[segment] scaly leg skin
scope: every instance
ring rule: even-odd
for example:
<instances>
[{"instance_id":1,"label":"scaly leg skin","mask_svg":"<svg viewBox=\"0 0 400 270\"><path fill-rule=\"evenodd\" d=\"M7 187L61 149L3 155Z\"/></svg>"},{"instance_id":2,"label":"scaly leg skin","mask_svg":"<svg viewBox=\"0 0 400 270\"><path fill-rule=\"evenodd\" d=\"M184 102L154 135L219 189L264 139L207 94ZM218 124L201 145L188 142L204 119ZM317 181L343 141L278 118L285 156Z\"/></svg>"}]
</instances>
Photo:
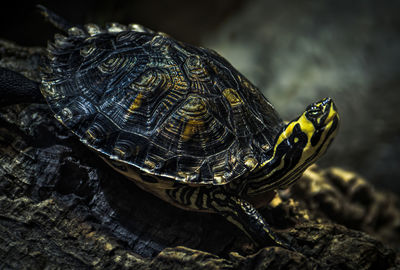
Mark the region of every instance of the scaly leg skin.
<instances>
[{"instance_id":1,"label":"scaly leg skin","mask_svg":"<svg viewBox=\"0 0 400 270\"><path fill-rule=\"evenodd\" d=\"M251 204L244 200L236 197L231 196L229 204L229 210L223 205L219 205L215 207L216 211L225 217L229 221L235 225L243 231L250 239L261 247L266 246L278 246L294 251L294 249L291 244L286 241L275 234L272 230L269 225L264 219L261 215Z\"/></svg>"},{"instance_id":2,"label":"scaly leg skin","mask_svg":"<svg viewBox=\"0 0 400 270\"><path fill-rule=\"evenodd\" d=\"M168 197L170 202L179 207L189 210L214 212L223 216L230 222L240 229L254 242L260 247L267 246L279 246L294 251L296 251L292 245L275 234L261 215L251 204L244 200L228 193L221 188L195 187L184 186L176 189L166 191Z\"/></svg>"},{"instance_id":3,"label":"scaly leg skin","mask_svg":"<svg viewBox=\"0 0 400 270\"><path fill-rule=\"evenodd\" d=\"M23 103L45 103L45 101L39 90L39 83L35 82L16 72L5 68L0 67L0 107L16 104Z\"/></svg>"}]
</instances>

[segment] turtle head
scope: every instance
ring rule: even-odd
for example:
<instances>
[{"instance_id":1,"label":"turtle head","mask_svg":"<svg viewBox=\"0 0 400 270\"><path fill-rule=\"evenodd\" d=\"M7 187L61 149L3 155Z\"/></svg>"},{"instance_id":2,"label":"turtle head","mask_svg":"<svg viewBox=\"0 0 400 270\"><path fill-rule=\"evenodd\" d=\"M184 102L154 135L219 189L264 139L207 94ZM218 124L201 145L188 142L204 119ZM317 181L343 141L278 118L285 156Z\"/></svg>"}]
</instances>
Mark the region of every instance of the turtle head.
<instances>
[{"instance_id":1,"label":"turtle head","mask_svg":"<svg viewBox=\"0 0 400 270\"><path fill-rule=\"evenodd\" d=\"M280 135L278 139L290 139L286 142L294 148L299 148L298 151L301 151L302 155L308 157L312 157L312 161L314 161L325 152L330 143L335 136L337 131L339 119L338 113L336 107L331 98L326 98L308 106L305 111L296 119L288 123L288 124ZM302 136L302 143L298 144L300 140Z\"/></svg>"},{"instance_id":2,"label":"turtle head","mask_svg":"<svg viewBox=\"0 0 400 270\"><path fill-rule=\"evenodd\" d=\"M247 195L253 195L273 189L286 187L295 181L301 176L305 169L317 160L323 155L334 138L338 129L339 119L336 107L329 97L308 106L304 112L298 117L287 124L276 137L273 147L265 153L265 159L260 165L249 177L248 186L246 191Z\"/></svg>"}]
</instances>

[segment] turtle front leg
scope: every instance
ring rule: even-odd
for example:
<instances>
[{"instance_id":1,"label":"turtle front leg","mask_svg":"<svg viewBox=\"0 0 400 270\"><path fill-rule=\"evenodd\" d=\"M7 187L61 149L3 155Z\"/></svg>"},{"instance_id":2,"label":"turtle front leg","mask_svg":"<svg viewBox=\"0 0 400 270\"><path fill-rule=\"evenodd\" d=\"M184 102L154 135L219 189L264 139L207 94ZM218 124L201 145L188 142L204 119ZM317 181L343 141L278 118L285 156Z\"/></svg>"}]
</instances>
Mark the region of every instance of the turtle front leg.
<instances>
[{"instance_id":1,"label":"turtle front leg","mask_svg":"<svg viewBox=\"0 0 400 270\"><path fill-rule=\"evenodd\" d=\"M254 242L260 246L279 246L287 249L294 250L290 243L281 238L271 229L269 225L255 207L248 202L242 199L235 197L231 197L228 202L229 208L228 210L224 202L220 204L215 203L215 210L220 214L224 216L227 220L235 225L239 228Z\"/></svg>"},{"instance_id":2,"label":"turtle front leg","mask_svg":"<svg viewBox=\"0 0 400 270\"><path fill-rule=\"evenodd\" d=\"M272 230L268 224L254 206L253 206L248 202L234 195L229 194L221 188L197 187L192 187L184 186L176 189L166 191L170 201L175 205L186 210L199 211L204 211L217 213L225 217L230 222L240 229L254 242L260 246L280 246L287 249L294 250L294 248L286 241L277 236Z\"/></svg>"}]
</instances>

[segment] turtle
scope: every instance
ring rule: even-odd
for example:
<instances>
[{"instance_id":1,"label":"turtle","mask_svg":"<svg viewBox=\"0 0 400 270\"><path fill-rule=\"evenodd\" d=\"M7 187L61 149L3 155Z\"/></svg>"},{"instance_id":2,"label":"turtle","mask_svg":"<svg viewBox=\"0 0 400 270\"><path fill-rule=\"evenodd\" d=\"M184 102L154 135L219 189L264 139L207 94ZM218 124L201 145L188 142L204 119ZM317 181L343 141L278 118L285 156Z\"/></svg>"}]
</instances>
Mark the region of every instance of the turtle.
<instances>
[{"instance_id":1,"label":"turtle","mask_svg":"<svg viewBox=\"0 0 400 270\"><path fill-rule=\"evenodd\" d=\"M0 84L3 103L36 102L47 103L55 118L114 169L134 182L142 189L179 208L192 211L217 213L244 232L255 244L261 246L274 245L292 249L290 241L284 240L275 233L257 209L256 198L268 198L274 190L286 188L300 178L303 172L324 154L336 135L339 125L339 115L332 98L324 98L308 106L298 117L288 122L283 121L273 106L257 87L215 51L179 41L162 32L157 32L137 24L126 25L111 23L103 27L93 24L79 25L73 24L43 6L38 7L48 20L65 34L55 34L54 41L47 44L47 55L40 64L41 72L41 83L36 83L15 72L5 69L0 69Z\"/></svg>"}]
</instances>

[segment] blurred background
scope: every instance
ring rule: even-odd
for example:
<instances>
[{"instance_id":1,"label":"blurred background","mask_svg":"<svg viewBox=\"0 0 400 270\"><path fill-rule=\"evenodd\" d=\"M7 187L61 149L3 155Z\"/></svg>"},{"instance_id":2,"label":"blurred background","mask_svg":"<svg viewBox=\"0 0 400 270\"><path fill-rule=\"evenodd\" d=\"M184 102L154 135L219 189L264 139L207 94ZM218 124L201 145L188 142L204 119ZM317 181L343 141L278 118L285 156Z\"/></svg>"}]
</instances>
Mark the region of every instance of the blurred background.
<instances>
[{"instance_id":1,"label":"blurred background","mask_svg":"<svg viewBox=\"0 0 400 270\"><path fill-rule=\"evenodd\" d=\"M156 30L165 32L182 41L213 48L226 58L240 71L262 90L264 94L274 105L284 119L289 120L297 116L308 104L327 96L333 97L341 114L342 125L338 137L326 155L319 163L323 167L338 166L355 171L380 188L400 193L400 1L395 0L375 1L370 0L334 1L307 0L287 1L257 0L214 0L192 1L177 0L117 1L81 1L72 0L64 2L44 1L21 1L2 8L0 37L27 46L44 46L57 30L44 21L35 8L35 4L43 4L72 22L80 24L91 22L99 24L117 21L124 24L139 23Z\"/></svg>"}]
</instances>

